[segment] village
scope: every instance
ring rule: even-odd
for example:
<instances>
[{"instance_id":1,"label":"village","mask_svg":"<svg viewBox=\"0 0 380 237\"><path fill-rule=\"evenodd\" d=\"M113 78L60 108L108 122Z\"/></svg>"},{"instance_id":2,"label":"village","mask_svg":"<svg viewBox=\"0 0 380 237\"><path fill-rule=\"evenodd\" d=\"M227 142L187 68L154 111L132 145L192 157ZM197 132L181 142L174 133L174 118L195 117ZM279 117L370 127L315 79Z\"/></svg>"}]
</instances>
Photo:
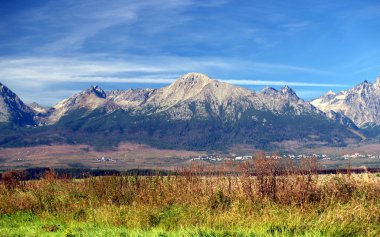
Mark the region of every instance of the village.
<instances>
[{"instance_id":1,"label":"village","mask_svg":"<svg viewBox=\"0 0 380 237\"><path fill-rule=\"evenodd\" d=\"M284 159L288 158L290 159L299 160L307 158L315 158L318 160L339 160L362 159L380 159L380 154L372 154L356 153L358 152L351 154L338 155L316 154L300 154L286 153L279 155L272 155L266 154L265 157L267 158ZM192 161L220 162L227 161L245 161L252 160L254 157L251 155L222 154L208 154L210 155L199 156L188 158ZM106 163L112 162L117 162L116 158L107 157L95 158L95 162Z\"/></svg>"},{"instance_id":2,"label":"village","mask_svg":"<svg viewBox=\"0 0 380 237\"><path fill-rule=\"evenodd\" d=\"M329 160L333 159L335 160L364 159L380 159L380 154L366 154L358 153L339 155L316 154L298 154L286 153L279 155L270 155L266 154L265 157L268 158L284 159L288 158L298 160L312 157L318 160ZM254 159L252 155L241 155L229 154L227 155L215 154L204 156L200 156L191 158L191 161L205 161L212 162L233 161L245 161Z\"/></svg>"}]
</instances>

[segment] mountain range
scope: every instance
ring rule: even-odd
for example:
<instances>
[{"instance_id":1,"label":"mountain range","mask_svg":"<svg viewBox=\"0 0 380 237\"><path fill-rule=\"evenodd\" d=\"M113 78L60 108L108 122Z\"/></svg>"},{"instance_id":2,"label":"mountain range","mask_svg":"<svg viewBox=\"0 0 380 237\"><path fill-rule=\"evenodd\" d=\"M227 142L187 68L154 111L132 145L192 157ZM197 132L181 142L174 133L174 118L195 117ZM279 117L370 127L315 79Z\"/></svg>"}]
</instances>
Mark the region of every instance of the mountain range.
<instances>
[{"instance_id":1,"label":"mountain range","mask_svg":"<svg viewBox=\"0 0 380 237\"><path fill-rule=\"evenodd\" d=\"M366 81L363 82L351 89L335 93L331 91L320 97L311 101L312 106L313 105L322 111L326 112L331 111L342 114L351 119L358 127L363 128L376 126L380 126L380 77L373 83Z\"/></svg>"},{"instance_id":2,"label":"mountain range","mask_svg":"<svg viewBox=\"0 0 380 237\"><path fill-rule=\"evenodd\" d=\"M312 101L303 101L290 87L285 86L279 90L268 87L258 92L216 80L199 73L190 73L183 76L168 86L158 89L137 89L106 91L95 85L62 101L50 108L44 108L35 103L28 105L24 104L18 96L5 86L0 83L0 123L4 132L0 135L0 146L26 146L40 144L71 143L84 143L102 147L114 146L123 141L140 142L160 147L198 149L227 149L231 146L240 144L249 145L262 149L270 149L273 144L284 141L298 141L309 145L322 144L341 146L367 139L377 139L379 133L377 129L380 124L380 78L374 83L364 82L349 90L338 93L330 92Z\"/></svg>"}]
</instances>

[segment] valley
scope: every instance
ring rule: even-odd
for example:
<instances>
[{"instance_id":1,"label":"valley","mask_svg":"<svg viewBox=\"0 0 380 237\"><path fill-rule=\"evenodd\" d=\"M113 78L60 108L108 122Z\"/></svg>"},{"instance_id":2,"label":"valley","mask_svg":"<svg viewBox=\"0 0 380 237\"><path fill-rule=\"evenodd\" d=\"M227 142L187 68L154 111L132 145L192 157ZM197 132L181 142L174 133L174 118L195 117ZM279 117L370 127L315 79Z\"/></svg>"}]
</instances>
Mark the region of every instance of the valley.
<instances>
[{"instance_id":1,"label":"valley","mask_svg":"<svg viewBox=\"0 0 380 237\"><path fill-rule=\"evenodd\" d=\"M211 151L194 151L184 150L162 149L155 148L144 144L122 143L119 146L109 150L97 150L90 146L86 145L59 145L6 148L0 149L0 170L19 169L26 169L36 167L75 169L109 170L126 171L136 169L148 169L153 170L157 169L166 170L175 170L192 165L199 165L210 166L219 165L231 161L238 163L252 160L252 158L259 150L251 149L240 149L237 151L234 147L226 153ZM280 159L291 159L298 162L305 158L313 157L317 159L320 170L346 169L349 161L352 169L375 168L380 167L380 144L362 144L353 146L324 148L285 150L278 148L277 152L266 152L269 158L273 153Z\"/></svg>"}]
</instances>

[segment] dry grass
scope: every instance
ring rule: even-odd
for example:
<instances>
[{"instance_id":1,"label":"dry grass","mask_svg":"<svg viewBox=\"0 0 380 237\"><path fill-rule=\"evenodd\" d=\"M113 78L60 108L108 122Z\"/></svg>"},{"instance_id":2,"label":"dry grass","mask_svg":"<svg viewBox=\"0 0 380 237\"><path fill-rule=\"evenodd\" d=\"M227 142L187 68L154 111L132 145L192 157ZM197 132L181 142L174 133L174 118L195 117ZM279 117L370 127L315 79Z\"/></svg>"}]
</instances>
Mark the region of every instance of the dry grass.
<instances>
[{"instance_id":1,"label":"dry grass","mask_svg":"<svg viewBox=\"0 0 380 237\"><path fill-rule=\"evenodd\" d=\"M374 174L320 176L316 174L317 164L314 159L305 159L299 163L289 160L266 158L263 153L258 153L253 161L244 163L227 162L219 166L201 166L194 165L188 168L179 170L175 176L117 176L95 177L82 180L76 180L59 177L53 172L47 173L42 180L23 182L21 177L12 173L4 173L0 193L0 213L10 215L18 213L32 213L42 218L58 217L62 220L81 223L93 223L98 226L113 226L129 229L140 229L161 228L166 231L193 228L248 230L269 233L305 233L315 231L323 235L340 236L339 233L349 236L378 234L380 230L380 179Z\"/></svg>"}]
</instances>

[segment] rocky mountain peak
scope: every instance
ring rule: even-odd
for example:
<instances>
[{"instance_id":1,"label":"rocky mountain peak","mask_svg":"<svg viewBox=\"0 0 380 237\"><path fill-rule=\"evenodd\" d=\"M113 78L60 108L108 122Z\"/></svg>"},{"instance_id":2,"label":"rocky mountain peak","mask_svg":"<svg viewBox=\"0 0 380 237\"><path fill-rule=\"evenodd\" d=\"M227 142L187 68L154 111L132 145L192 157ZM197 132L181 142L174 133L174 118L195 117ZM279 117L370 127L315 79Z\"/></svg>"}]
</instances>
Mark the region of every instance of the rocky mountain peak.
<instances>
[{"instance_id":1,"label":"rocky mountain peak","mask_svg":"<svg viewBox=\"0 0 380 237\"><path fill-rule=\"evenodd\" d=\"M357 93L361 95L362 96L367 96L368 92L369 94L372 89L373 85L373 84L369 82L366 80L363 81L363 82L356 86L352 89L351 90L352 93Z\"/></svg>"},{"instance_id":2,"label":"rocky mountain peak","mask_svg":"<svg viewBox=\"0 0 380 237\"><path fill-rule=\"evenodd\" d=\"M275 88L267 86L267 87L264 88L260 91L262 92L273 91L278 92Z\"/></svg>"},{"instance_id":3,"label":"rocky mountain peak","mask_svg":"<svg viewBox=\"0 0 380 237\"><path fill-rule=\"evenodd\" d=\"M200 73L192 72L193 73L188 73L182 76L181 76L179 80L184 81L191 82L195 82L208 81L212 80L208 75Z\"/></svg>"},{"instance_id":4,"label":"rocky mountain peak","mask_svg":"<svg viewBox=\"0 0 380 237\"><path fill-rule=\"evenodd\" d=\"M325 93L325 94L318 98L321 98L323 100L329 100L336 96L337 94L331 90L329 90L329 91Z\"/></svg>"},{"instance_id":5,"label":"rocky mountain peak","mask_svg":"<svg viewBox=\"0 0 380 237\"><path fill-rule=\"evenodd\" d=\"M215 81L208 76L204 74L198 73L189 73L182 76L170 86L174 89L179 88L184 88L188 89L195 88L202 88L206 85L214 81Z\"/></svg>"},{"instance_id":6,"label":"rocky mountain peak","mask_svg":"<svg viewBox=\"0 0 380 237\"><path fill-rule=\"evenodd\" d=\"M16 102L20 101L19 97L11 90L6 86L0 83L0 96L1 96L6 99L13 101L17 101Z\"/></svg>"},{"instance_id":7,"label":"rocky mountain peak","mask_svg":"<svg viewBox=\"0 0 380 237\"><path fill-rule=\"evenodd\" d=\"M106 98L106 92L97 85L92 85L91 87L86 90L85 91L86 94L94 94L100 98Z\"/></svg>"},{"instance_id":8,"label":"rocky mountain peak","mask_svg":"<svg viewBox=\"0 0 380 237\"><path fill-rule=\"evenodd\" d=\"M34 114L32 110L26 105L23 102L16 94L7 87L0 83L0 122L10 123L14 123L22 125L30 125L34 124L33 118Z\"/></svg>"},{"instance_id":9,"label":"rocky mountain peak","mask_svg":"<svg viewBox=\"0 0 380 237\"><path fill-rule=\"evenodd\" d=\"M285 86L281 88L280 93L285 96L289 98L290 98L298 100L300 98L297 95L294 91L294 90L289 87L290 86L285 85Z\"/></svg>"},{"instance_id":10,"label":"rocky mountain peak","mask_svg":"<svg viewBox=\"0 0 380 237\"><path fill-rule=\"evenodd\" d=\"M295 92L287 85L283 86L285 87L282 87L280 91L284 94L290 93L291 94Z\"/></svg>"},{"instance_id":11,"label":"rocky mountain peak","mask_svg":"<svg viewBox=\"0 0 380 237\"><path fill-rule=\"evenodd\" d=\"M156 95L149 99L155 104L166 105L163 107L170 107L178 103L178 102L187 100L191 98L195 99L198 95L203 93L206 86L214 84L220 84L220 82L212 79L205 74L197 73L189 73L182 76L174 82L168 86L162 88L157 91Z\"/></svg>"},{"instance_id":12,"label":"rocky mountain peak","mask_svg":"<svg viewBox=\"0 0 380 237\"><path fill-rule=\"evenodd\" d=\"M262 89L261 92L262 94L267 95L274 95L278 93L278 92L275 88L271 87L266 87Z\"/></svg>"},{"instance_id":13,"label":"rocky mountain peak","mask_svg":"<svg viewBox=\"0 0 380 237\"><path fill-rule=\"evenodd\" d=\"M376 81L374 83L375 86L379 88L380 88L380 76L378 77L377 77Z\"/></svg>"},{"instance_id":14,"label":"rocky mountain peak","mask_svg":"<svg viewBox=\"0 0 380 237\"><path fill-rule=\"evenodd\" d=\"M356 89L361 89L371 87L369 86L373 85L366 80L365 80L359 84L355 87L353 88Z\"/></svg>"},{"instance_id":15,"label":"rocky mountain peak","mask_svg":"<svg viewBox=\"0 0 380 237\"><path fill-rule=\"evenodd\" d=\"M380 90L377 88L380 88L380 80L378 77L375 82L371 83L366 80L352 88L345 91L343 91L338 94L332 94L328 96L324 96L316 99L310 102L319 109L325 112L331 110L337 113L341 113L350 119L359 127L364 127L368 124L380 125L380 119L379 115L380 109Z\"/></svg>"},{"instance_id":16,"label":"rocky mountain peak","mask_svg":"<svg viewBox=\"0 0 380 237\"><path fill-rule=\"evenodd\" d=\"M0 84L0 94L5 95L6 94L13 93L10 89L1 83Z\"/></svg>"}]
</instances>

